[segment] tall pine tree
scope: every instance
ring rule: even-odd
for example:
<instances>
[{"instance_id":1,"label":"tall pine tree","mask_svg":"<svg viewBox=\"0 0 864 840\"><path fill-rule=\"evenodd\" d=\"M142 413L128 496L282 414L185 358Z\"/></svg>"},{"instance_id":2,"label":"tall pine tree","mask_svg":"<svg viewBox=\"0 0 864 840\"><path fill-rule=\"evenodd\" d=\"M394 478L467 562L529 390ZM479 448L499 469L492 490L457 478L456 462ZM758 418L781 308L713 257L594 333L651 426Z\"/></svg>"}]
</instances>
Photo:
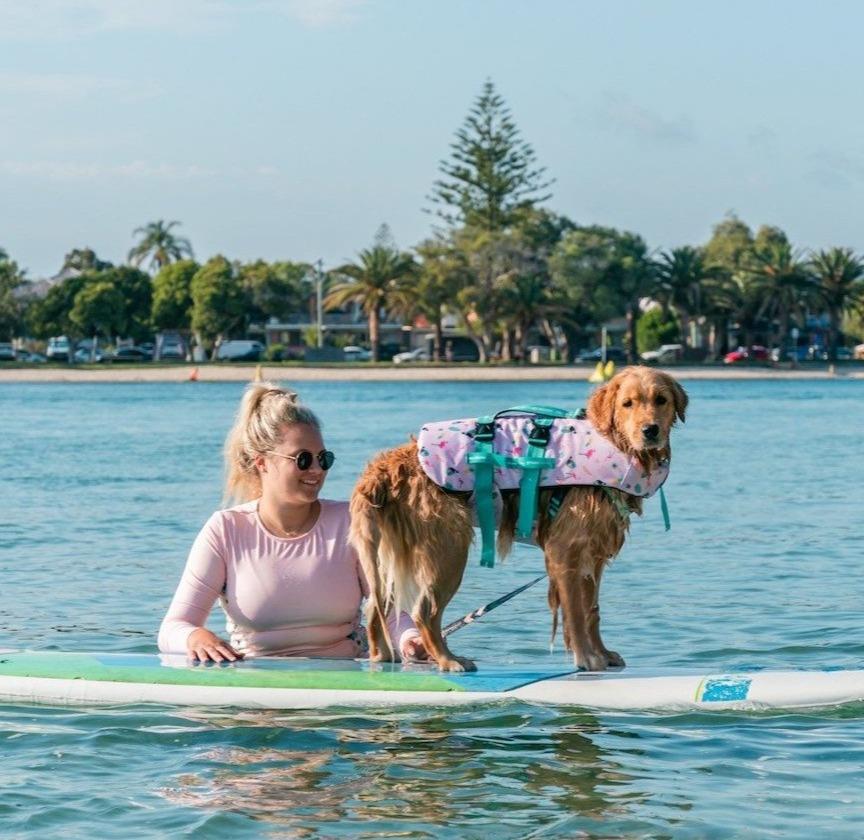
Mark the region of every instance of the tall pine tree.
<instances>
[{"instance_id":1,"label":"tall pine tree","mask_svg":"<svg viewBox=\"0 0 864 840\"><path fill-rule=\"evenodd\" d=\"M434 184L430 200L437 205L436 213L452 226L463 225L495 234L519 221L525 211L548 199L551 195L545 191L553 181L544 179L545 167L537 167L535 154L531 146L522 139L503 98L496 91L492 82L487 79L482 93L475 102L451 146L450 158L441 162L439 168L441 176Z\"/></svg>"}]
</instances>

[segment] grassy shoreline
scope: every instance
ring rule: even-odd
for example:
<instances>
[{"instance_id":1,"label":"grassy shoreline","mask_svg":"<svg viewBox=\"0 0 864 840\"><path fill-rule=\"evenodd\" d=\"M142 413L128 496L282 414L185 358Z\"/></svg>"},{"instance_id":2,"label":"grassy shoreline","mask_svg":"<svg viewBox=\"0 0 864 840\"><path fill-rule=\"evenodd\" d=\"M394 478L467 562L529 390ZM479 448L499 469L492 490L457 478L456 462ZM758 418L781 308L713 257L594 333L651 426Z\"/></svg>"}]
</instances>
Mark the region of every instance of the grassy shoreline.
<instances>
[{"instance_id":1,"label":"grassy shoreline","mask_svg":"<svg viewBox=\"0 0 864 840\"><path fill-rule=\"evenodd\" d=\"M387 364L350 363L325 365L290 364L184 364L156 365L149 363L121 367L85 366L12 366L0 368L0 384L16 382L189 382L194 370L199 382L253 381L260 370L261 378L274 380L317 381L585 381L594 370L592 365L473 365L469 364L398 366ZM688 366L684 365L669 366L666 370L681 380L791 380L864 379L864 364L838 364L833 371L827 363L803 365L796 368L759 366L735 367L715 365Z\"/></svg>"}]
</instances>

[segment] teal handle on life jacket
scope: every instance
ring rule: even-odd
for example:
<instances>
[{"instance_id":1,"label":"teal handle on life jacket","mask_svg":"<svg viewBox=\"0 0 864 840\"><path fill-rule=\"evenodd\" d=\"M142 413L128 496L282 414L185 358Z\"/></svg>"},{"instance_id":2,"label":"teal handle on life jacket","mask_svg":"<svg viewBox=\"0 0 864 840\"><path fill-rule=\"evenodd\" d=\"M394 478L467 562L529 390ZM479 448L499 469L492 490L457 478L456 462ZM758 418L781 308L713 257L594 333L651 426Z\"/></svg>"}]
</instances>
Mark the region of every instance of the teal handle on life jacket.
<instances>
[{"instance_id":1,"label":"teal handle on life jacket","mask_svg":"<svg viewBox=\"0 0 864 840\"><path fill-rule=\"evenodd\" d=\"M571 412L555 407L530 404L516 406L499 411L494 417L497 418L509 413L530 414L542 417L562 418L575 417L578 412Z\"/></svg>"}]
</instances>

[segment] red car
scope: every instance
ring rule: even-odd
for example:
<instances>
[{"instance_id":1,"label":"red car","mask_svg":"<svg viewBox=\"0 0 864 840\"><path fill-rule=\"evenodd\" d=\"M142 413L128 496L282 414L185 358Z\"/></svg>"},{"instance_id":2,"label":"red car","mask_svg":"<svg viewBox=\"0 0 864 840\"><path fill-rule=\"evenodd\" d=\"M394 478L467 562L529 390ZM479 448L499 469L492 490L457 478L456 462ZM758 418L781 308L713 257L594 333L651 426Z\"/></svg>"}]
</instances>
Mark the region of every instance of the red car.
<instances>
[{"instance_id":1,"label":"red car","mask_svg":"<svg viewBox=\"0 0 864 840\"><path fill-rule=\"evenodd\" d=\"M724 358L724 364L731 364L754 361L770 361L770 351L765 347L760 345L756 345L749 348L741 347L726 354Z\"/></svg>"}]
</instances>

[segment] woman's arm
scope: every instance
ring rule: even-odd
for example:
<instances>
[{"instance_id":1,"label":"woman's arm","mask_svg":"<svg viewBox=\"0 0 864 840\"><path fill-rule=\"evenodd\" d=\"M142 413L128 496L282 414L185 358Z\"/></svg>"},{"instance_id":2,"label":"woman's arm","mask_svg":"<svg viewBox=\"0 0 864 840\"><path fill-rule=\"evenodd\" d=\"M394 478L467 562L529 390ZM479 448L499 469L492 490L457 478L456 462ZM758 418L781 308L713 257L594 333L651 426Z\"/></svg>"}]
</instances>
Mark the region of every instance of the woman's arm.
<instances>
[{"instance_id":1,"label":"woman's arm","mask_svg":"<svg viewBox=\"0 0 864 840\"><path fill-rule=\"evenodd\" d=\"M158 634L158 646L160 651L168 653L184 652L201 661L219 661L243 658L240 654L204 626L214 603L224 589L226 578L226 568L221 540L213 517L203 528L194 542L178 586Z\"/></svg>"}]
</instances>

